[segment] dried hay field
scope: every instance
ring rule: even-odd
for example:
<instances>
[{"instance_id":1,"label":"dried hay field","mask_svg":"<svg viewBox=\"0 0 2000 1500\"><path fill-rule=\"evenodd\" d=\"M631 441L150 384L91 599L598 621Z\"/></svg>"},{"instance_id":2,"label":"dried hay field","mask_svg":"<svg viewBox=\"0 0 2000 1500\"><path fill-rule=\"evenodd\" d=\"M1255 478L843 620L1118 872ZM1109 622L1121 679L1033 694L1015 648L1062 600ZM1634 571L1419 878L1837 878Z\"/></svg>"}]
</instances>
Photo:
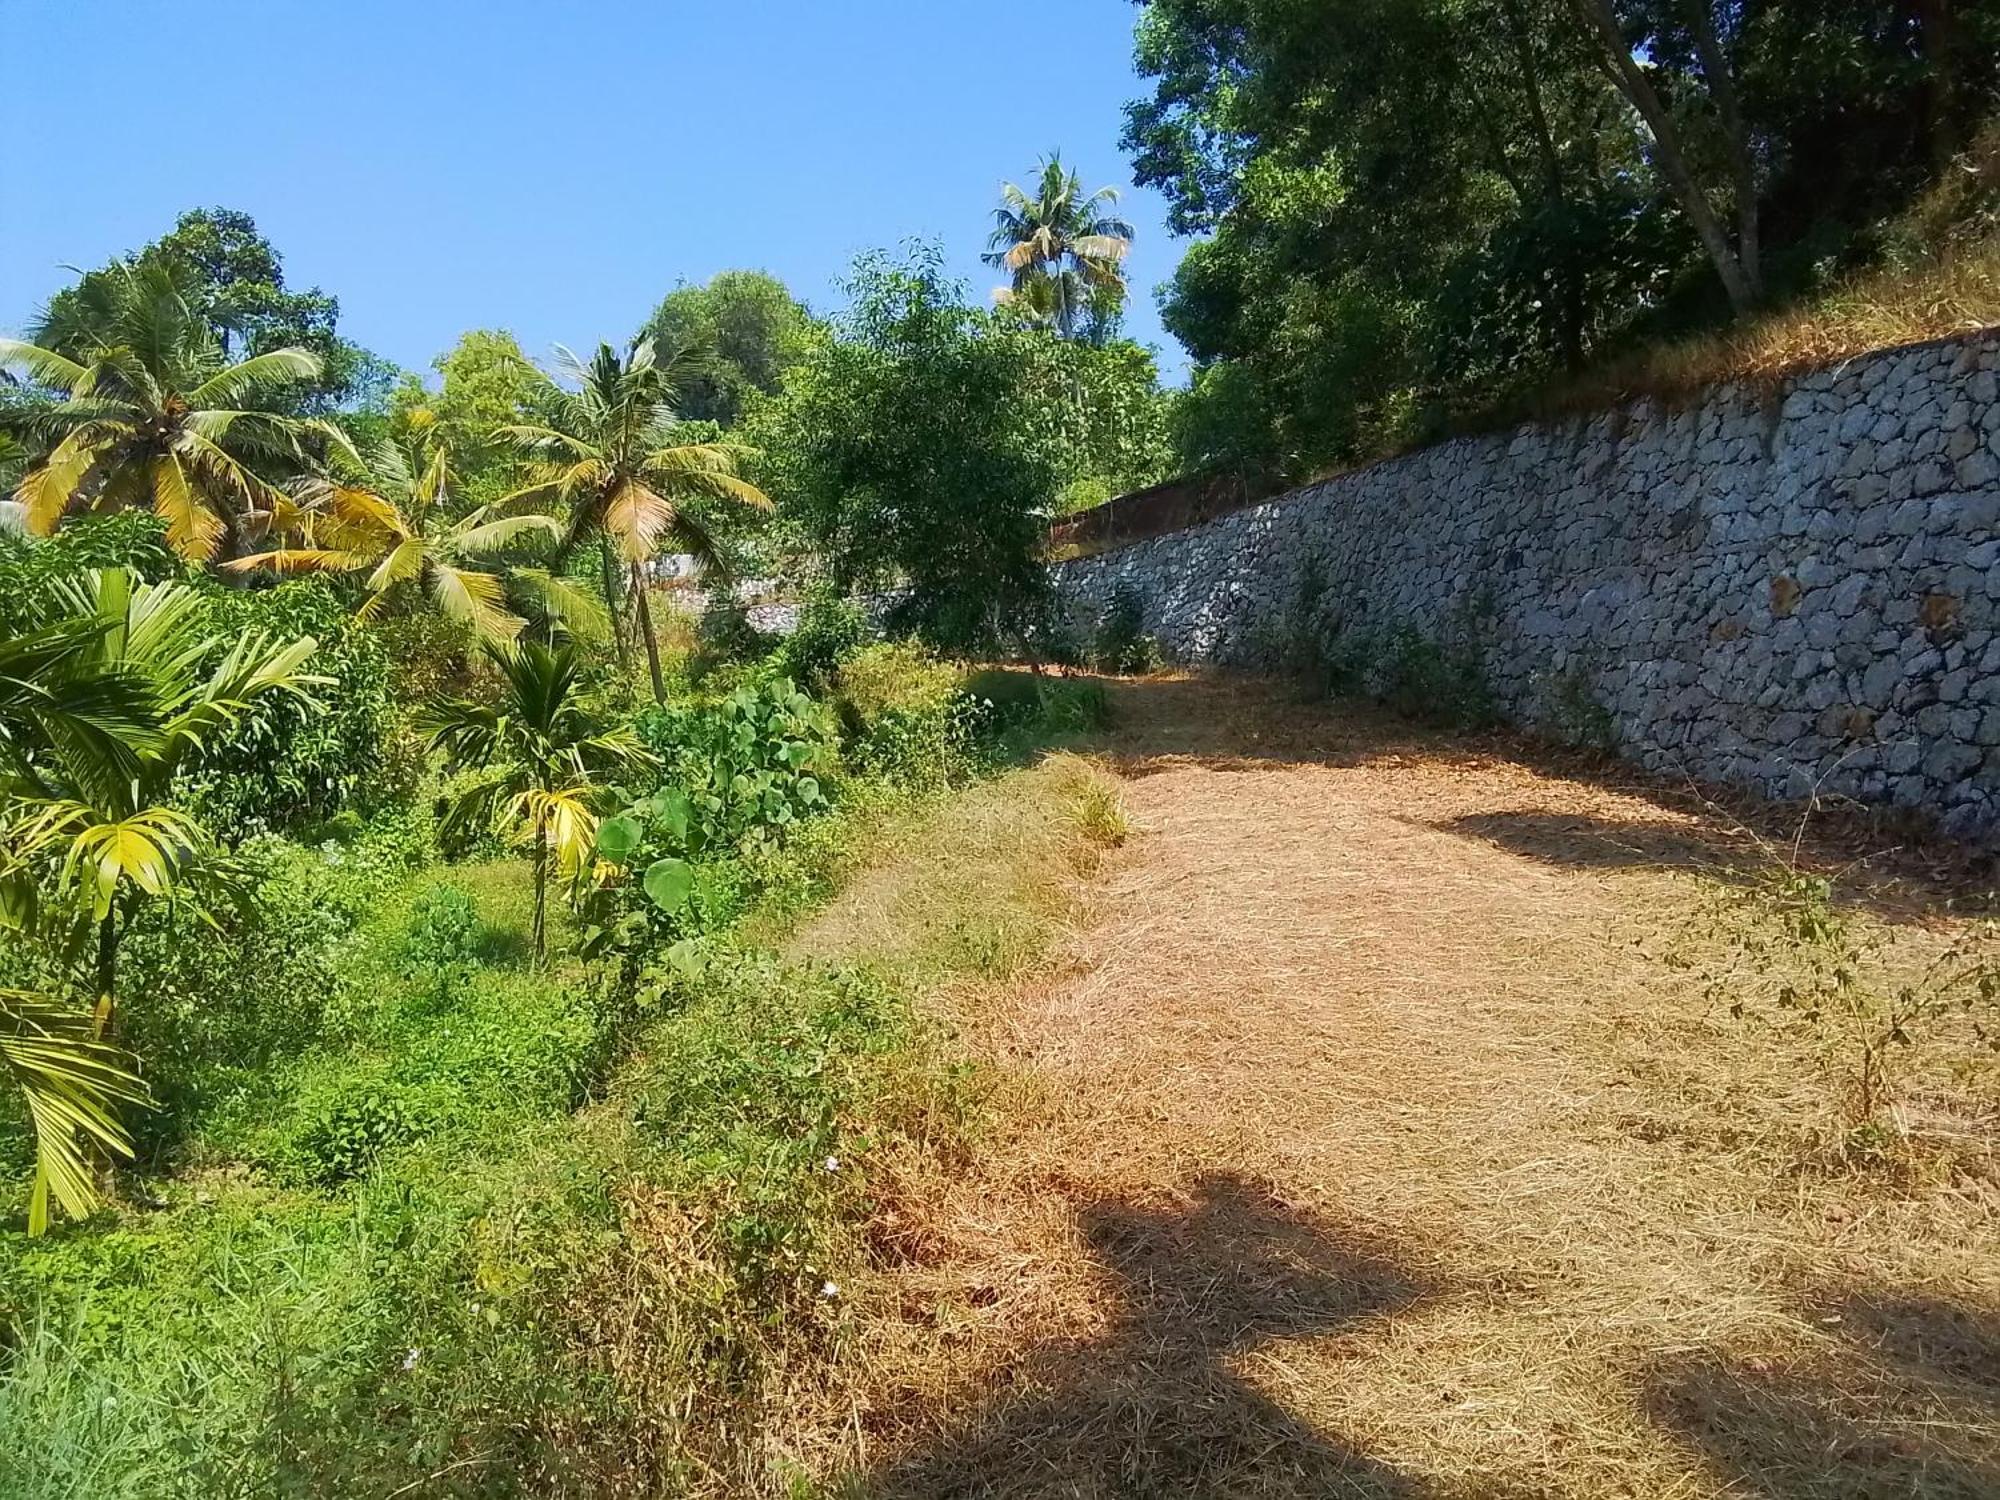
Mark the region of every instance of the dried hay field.
<instances>
[{"instance_id":1,"label":"dried hay field","mask_svg":"<svg viewBox=\"0 0 2000 1500\"><path fill-rule=\"evenodd\" d=\"M1113 686L1119 725L1098 747L1121 792L1132 834L1093 870L1049 869L1058 959L939 992L934 1007L989 1078L990 1116L968 1154L918 1164L881 1192L875 1267L853 1296L853 1379L791 1456L856 1493L923 1496L1967 1496L2000 1494L2000 1180L1993 1081L1971 1036L1952 1027L1904 1061L1887 1130L1852 1132L1840 1067L1806 1031L1737 1017L1708 989L1735 887L1766 853L1758 832L1697 799L1614 770L1554 767L1502 742L1463 745L1244 681L1161 678ZM1800 858L1839 873L1842 908L1891 976L1922 971L1960 932L1962 877L1912 858L1856 865L1854 841L1808 837ZM922 862L860 882L799 938L804 950L834 957L887 906L922 909Z\"/></svg>"}]
</instances>

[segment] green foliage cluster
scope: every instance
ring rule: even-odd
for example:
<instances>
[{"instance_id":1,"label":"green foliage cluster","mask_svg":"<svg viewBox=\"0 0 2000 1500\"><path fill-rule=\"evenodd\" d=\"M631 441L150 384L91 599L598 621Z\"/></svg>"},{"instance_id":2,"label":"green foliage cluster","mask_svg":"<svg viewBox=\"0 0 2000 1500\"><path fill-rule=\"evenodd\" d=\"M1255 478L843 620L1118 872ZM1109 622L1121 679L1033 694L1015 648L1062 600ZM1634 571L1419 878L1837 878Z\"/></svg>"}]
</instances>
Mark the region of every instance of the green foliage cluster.
<instances>
[{"instance_id":1,"label":"green foliage cluster","mask_svg":"<svg viewBox=\"0 0 2000 1500\"><path fill-rule=\"evenodd\" d=\"M880 642L851 653L839 665L834 684L835 701L846 735L846 758L856 772L906 787L939 789L966 770L978 721L978 704L967 694L962 672L913 642Z\"/></svg>"},{"instance_id":2,"label":"green foliage cluster","mask_svg":"<svg viewBox=\"0 0 2000 1500\"><path fill-rule=\"evenodd\" d=\"M1094 664L1101 670L1123 675L1135 675L1157 670L1163 661L1158 641L1144 631L1145 599L1133 585L1120 583L1115 589L1096 630L1091 653Z\"/></svg>"},{"instance_id":3,"label":"green foliage cluster","mask_svg":"<svg viewBox=\"0 0 2000 1500\"><path fill-rule=\"evenodd\" d=\"M255 593L228 587L184 565L166 544L163 524L150 513L127 511L81 518L44 542L0 538L0 629L19 634L45 625L62 607L62 587L95 569L123 568L144 581L185 583L203 597L201 631L215 641L207 666L212 668L231 645L255 631L286 641L310 635L317 643L309 668L318 679L310 698L276 695L260 702L225 734L212 738L179 778L175 795L228 844L262 832L302 829L334 815L351 802L369 803L395 712L391 694L391 665L383 642L356 622L338 594L322 580L299 580Z\"/></svg>"},{"instance_id":4,"label":"green foliage cluster","mask_svg":"<svg viewBox=\"0 0 2000 1500\"><path fill-rule=\"evenodd\" d=\"M754 407L744 431L762 457L757 473L784 502L783 523L819 557L833 587L844 594L901 587L888 624L955 651L991 645L1032 614L1045 586L1036 554L1042 528L1071 486L1098 477L1108 487L1156 477L1165 456L1151 357L1129 345L1094 346L969 307L932 250L917 248L900 264L880 254L861 258L847 286L851 307L833 328L818 337L777 398Z\"/></svg>"},{"instance_id":5,"label":"green foliage cluster","mask_svg":"<svg viewBox=\"0 0 2000 1500\"><path fill-rule=\"evenodd\" d=\"M661 301L642 331L665 350L684 351L692 359L677 402L680 415L689 420L712 422L725 429L735 426L753 400L778 393L790 371L802 361L819 326L813 316L776 278L759 271L737 270L718 273L707 284L678 286Z\"/></svg>"},{"instance_id":6,"label":"green foliage cluster","mask_svg":"<svg viewBox=\"0 0 2000 1500\"><path fill-rule=\"evenodd\" d=\"M1136 63L1152 92L1128 107L1126 138L1138 181L1165 194L1174 231L1196 236L1162 301L1167 324L1197 363L1191 391L1173 419L1182 464L1287 479L1408 444L1642 342L1714 327L1751 307L1810 296L1884 252L1882 229L1947 169L1994 103L2000 23L1990 6L1904 5L1895 0L1781 0L1726 6L1608 0L1155 0L1138 21Z\"/></svg>"},{"instance_id":7,"label":"green foliage cluster","mask_svg":"<svg viewBox=\"0 0 2000 1500\"><path fill-rule=\"evenodd\" d=\"M277 410L321 414L381 401L393 368L338 333L339 299L317 288L298 291L286 285L282 257L245 212L207 207L182 213L171 232L109 265L86 273L75 286L55 294L44 315L45 332L60 342L88 322L90 305L123 270L161 273L186 290L195 312L229 352L253 356L285 348L304 348L318 359L318 373L280 398Z\"/></svg>"},{"instance_id":8,"label":"green foliage cluster","mask_svg":"<svg viewBox=\"0 0 2000 1500\"><path fill-rule=\"evenodd\" d=\"M870 634L867 619L859 604L817 581L801 601L794 629L782 644L778 655L786 672L809 690L822 694L831 686L842 664L863 646Z\"/></svg>"},{"instance_id":9,"label":"green foliage cluster","mask_svg":"<svg viewBox=\"0 0 2000 1500\"><path fill-rule=\"evenodd\" d=\"M1329 600L1323 565L1310 555L1304 562L1293 600L1260 644L1273 664L1302 682L1311 693L1369 698L1403 717L1437 727L1463 731L1487 729L1500 722L1500 708L1485 670L1480 627L1490 612L1484 596L1471 596L1452 612L1442 631L1430 632L1409 621L1345 623L1335 602Z\"/></svg>"},{"instance_id":10,"label":"green foliage cluster","mask_svg":"<svg viewBox=\"0 0 2000 1500\"><path fill-rule=\"evenodd\" d=\"M713 704L649 708L637 719L640 738L664 760L666 784L682 791L692 805L693 828L701 846L738 846L747 839L777 836L826 805L826 782L838 769L838 738L831 714L784 677L747 681Z\"/></svg>"}]
</instances>

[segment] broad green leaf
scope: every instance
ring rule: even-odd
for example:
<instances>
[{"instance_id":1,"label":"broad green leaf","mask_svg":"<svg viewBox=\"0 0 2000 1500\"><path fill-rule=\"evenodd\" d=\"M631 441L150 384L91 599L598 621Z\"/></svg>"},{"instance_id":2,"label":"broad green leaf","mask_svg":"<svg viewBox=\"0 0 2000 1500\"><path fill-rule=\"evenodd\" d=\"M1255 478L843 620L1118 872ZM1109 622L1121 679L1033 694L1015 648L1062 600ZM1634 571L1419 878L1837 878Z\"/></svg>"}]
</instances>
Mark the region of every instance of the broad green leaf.
<instances>
[{"instance_id":1,"label":"broad green leaf","mask_svg":"<svg viewBox=\"0 0 2000 1500\"><path fill-rule=\"evenodd\" d=\"M611 863L623 866L631 864L644 844L644 828L638 819L626 814L606 820L597 830L596 847L598 855Z\"/></svg>"},{"instance_id":2,"label":"broad green leaf","mask_svg":"<svg viewBox=\"0 0 2000 1500\"><path fill-rule=\"evenodd\" d=\"M666 858L655 862L647 870L643 879L643 887L650 900L664 913L672 915L684 908L692 895L694 880L694 869L687 861L675 858Z\"/></svg>"}]
</instances>

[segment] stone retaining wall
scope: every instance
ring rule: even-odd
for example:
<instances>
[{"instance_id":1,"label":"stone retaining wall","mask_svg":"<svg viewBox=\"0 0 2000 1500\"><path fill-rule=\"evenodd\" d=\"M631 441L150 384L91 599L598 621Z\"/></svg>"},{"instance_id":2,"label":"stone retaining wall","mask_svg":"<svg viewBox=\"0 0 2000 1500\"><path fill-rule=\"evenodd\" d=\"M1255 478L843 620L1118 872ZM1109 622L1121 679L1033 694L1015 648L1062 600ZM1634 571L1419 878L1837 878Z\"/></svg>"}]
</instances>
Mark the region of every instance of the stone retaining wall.
<instances>
[{"instance_id":1,"label":"stone retaining wall","mask_svg":"<svg viewBox=\"0 0 2000 1500\"><path fill-rule=\"evenodd\" d=\"M1647 402L1567 424L1458 440L1339 477L1192 529L1056 567L1057 586L1083 628L1095 623L1120 584L1135 589L1168 656L1184 662L1270 666L1293 629L1310 560L1320 579L1317 622L1335 635L1407 627L1469 642L1504 713L1531 728L1586 708L1609 728L1621 753L1651 769L1746 784L1779 798L1821 789L1932 811L1956 833L1992 832L2000 818L2000 336L1988 334L1872 355L1765 390L1724 386L1685 410Z\"/></svg>"}]
</instances>

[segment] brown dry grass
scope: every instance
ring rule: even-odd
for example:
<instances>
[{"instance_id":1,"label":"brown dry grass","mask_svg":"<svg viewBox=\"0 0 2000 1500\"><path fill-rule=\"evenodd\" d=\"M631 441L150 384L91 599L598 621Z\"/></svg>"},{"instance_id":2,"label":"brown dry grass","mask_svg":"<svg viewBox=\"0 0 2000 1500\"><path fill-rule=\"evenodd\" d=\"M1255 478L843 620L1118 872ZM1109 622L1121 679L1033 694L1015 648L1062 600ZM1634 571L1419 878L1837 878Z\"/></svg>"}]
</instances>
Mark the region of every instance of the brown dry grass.
<instances>
[{"instance_id":1,"label":"brown dry grass","mask_svg":"<svg viewBox=\"0 0 2000 1500\"><path fill-rule=\"evenodd\" d=\"M1834 1161L1835 1093L1809 1048L1729 1021L1647 954L1696 899L1691 867L1728 870L1745 838L1648 791L1556 776L1505 754L1457 749L1372 720L1299 713L1255 686L1159 680L1117 687L1126 726L1112 746L1137 834L1107 865L1053 973L943 993L938 1003L999 1080L994 1127L962 1170L915 1162L883 1189L876 1265L858 1287L851 1375L801 1456L866 1493L925 1495L1966 1495L2000 1493L2000 1191L1993 1172L1993 1101L1937 1067L1912 1082L1959 1142L1897 1175L1859 1173ZM1897 926L1918 955L1949 917ZM1923 904L1905 883L1892 917Z\"/></svg>"}]
</instances>

